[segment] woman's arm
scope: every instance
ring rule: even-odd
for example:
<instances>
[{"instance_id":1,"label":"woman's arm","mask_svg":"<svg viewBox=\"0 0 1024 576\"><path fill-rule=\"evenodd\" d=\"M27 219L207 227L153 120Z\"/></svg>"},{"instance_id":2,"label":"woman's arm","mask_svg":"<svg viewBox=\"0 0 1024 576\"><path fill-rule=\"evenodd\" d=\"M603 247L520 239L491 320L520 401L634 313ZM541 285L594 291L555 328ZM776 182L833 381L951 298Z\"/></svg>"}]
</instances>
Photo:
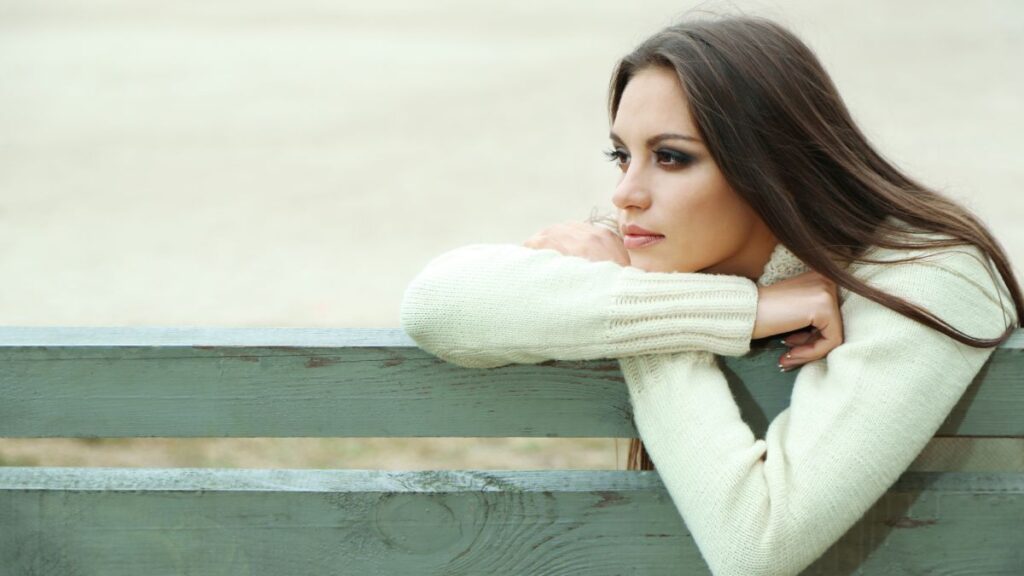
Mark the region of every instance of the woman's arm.
<instances>
[{"instance_id":1,"label":"woman's arm","mask_svg":"<svg viewBox=\"0 0 1024 576\"><path fill-rule=\"evenodd\" d=\"M752 280L739 276L692 273L654 273L605 261L598 262L548 249L535 249L513 244L476 244L453 249L433 259L406 288L401 306L401 327L425 350L445 360L466 367L489 368L514 363L534 363L550 360L577 360L631 356L636 354L697 350L726 355L741 355L748 352L757 312L758 288Z\"/></svg>"},{"instance_id":2,"label":"woman's arm","mask_svg":"<svg viewBox=\"0 0 1024 576\"><path fill-rule=\"evenodd\" d=\"M789 407L772 421L764 439L757 439L745 423L713 355L701 351L621 358L639 433L667 489L712 571L717 575L796 574L818 558L870 508L911 464L951 411L994 349L972 348L856 294L850 292L842 306L846 339L825 358L805 365L797 376ZM915 301L973 337L998 337L1007 325L1003 305L1014 319L1011 299L1004 293L1002 305L985 268L967 253L947 253L934 260L860 269L858 275L876 287Z\"/></svg>"}]
</instances>

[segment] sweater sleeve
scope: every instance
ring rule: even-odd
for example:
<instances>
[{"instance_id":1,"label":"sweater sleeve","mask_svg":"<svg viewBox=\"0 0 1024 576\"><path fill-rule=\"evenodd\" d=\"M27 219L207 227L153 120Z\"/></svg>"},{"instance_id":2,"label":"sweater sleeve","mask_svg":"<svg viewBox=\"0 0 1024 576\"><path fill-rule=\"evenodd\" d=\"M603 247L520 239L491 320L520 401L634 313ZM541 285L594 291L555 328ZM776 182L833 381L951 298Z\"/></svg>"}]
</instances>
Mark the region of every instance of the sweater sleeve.
<instances>
[{"instance_id":1,"label":"sweater sleeve","mask_svg":"<svg viewBox=\"0 0 1024 576\"><path fill-rule=\"evenodd\" d=\"M756 284L746 277L697 273L659 273L566 255L552 249L535 249L513 244L475 244L448 251L433 259L409 284L403 296L400 315L402 328L421 348L445 360L465 367L490 368L513 363L536 363L549 360L578 360L625 357L645 353L703 350L725 355L747 354L756 318L758 292Z\"/></svg>"},{"instance_id":2,"label":"sweater sleeve","mask_svg":"<svg viewBox=\"0 0 1024 576\"><path fill-rule=\"evenodd\" d=\"M843 290L844 342L824 358L799 368L789 406L771 422L764 439L756 439L741 414L714 356L704 351L640 356L620 360L634 410L636 427L671 497L714 575L795 575L824 553L885 493L930 440L994 350L970 347L859 295ZM863 278L877 288L913 300L972 337L996 338L1008 324L1003 310L1016 323L1012 300L1004 293L1001 298L984 267L961 251L933 261L876 266Z\"/></svg>"}]
</instances>

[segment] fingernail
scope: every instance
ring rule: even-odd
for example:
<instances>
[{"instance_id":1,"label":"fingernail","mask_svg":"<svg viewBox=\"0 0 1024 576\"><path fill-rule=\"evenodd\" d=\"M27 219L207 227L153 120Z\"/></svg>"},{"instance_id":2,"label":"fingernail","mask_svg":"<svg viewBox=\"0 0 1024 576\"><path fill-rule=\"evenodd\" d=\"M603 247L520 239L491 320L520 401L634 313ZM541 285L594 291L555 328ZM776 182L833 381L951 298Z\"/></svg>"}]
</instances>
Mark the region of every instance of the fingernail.
<instances>
[{"instance_id":1,"label":"fingernail","mask_svg":"<svg viewBox=\"0 0 1024 576\"><path fill-rule=\"evenodd\" d=\"M779 342L784 345L786 344L786 343L785 339L780 339Z\"/></svg>"},{"instance_id":2,"label":"fingernail","mask_svg":"<svg viewBox=\"0 0 1024 576\"><path fill-rule=\"evenodd\" d=\"M792 358L791 353L786 353L785 357L788 359L790 359Z\"/></svg>"},{"instance_id":3,"label":"fingernail","mask_svg":"<svg viewBox=\"0 0 1024 576\"><path fill-rule=\"evenodd\" d=\"M778 368L782 369L784 368L782 364L780 362L778 365Z\"/></svg>"}]
</instances>

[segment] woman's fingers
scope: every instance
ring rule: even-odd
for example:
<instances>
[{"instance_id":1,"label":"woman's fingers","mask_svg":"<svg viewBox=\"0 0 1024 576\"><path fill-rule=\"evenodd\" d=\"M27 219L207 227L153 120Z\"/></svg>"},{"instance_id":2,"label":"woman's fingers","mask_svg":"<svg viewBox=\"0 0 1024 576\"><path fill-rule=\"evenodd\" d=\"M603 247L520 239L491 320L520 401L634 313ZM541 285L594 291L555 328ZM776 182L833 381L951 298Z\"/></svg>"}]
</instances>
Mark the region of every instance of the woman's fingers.
<instances>
[{"instance_id":1,"label":"woman's fingers","mask_svg":"<svg viewBox=\"0 0 1024 576\"><path fill-rule=\"evenodd\" d=\"M621 239L608 228L577 221L569 221L550 226L539 231L523 243L525 247L536 249L553 249L563 254L585 258L594 261L611 261L623 266L630 266L630 259Z\"/></svg>"},{"instance_id":2,"label":"woman's fingers","mask_svg":"<svg viewBox=\"0 0 1024 576\"><path fill-rule=\"evenodd\" d=\"M825 357L830 350L838 346L837 341L829 337L831 330L823 330L819 332L819 336L812 341L792 348L789 353L789 359L802 364Z\"/></svg>"},{"instance_id":3,"label":"woman's fingers","mask_svg":"<svg viewBox=\"0 0 1024 576\"><path fill-rule=\"evenodd\" d=\"M790 347L799 346L807 343L817 338L818 334L817 329L811 328L813 329L804 330L791 334L781 339L783 344Z\"/></svg>"},{"instance_id":4,"label":"woman's fingers","mask_svg":"<svg viewBox=\"0 0 1024 576\"><path fill-rule=\"evenodd\" d=\"M786 305L782 309L797 315L792 319L799 322L800 309L805 310L810 316L810 327L791 334L782 339L783 343L791 349L779 358L779 368L785 371L826 357L828 353L843 343L843 327L836 285L819 274L807 273L794 278L791 283L780 282L778 289L769 292L766 299L785 298Z\"/></svg>"}]
</instances>

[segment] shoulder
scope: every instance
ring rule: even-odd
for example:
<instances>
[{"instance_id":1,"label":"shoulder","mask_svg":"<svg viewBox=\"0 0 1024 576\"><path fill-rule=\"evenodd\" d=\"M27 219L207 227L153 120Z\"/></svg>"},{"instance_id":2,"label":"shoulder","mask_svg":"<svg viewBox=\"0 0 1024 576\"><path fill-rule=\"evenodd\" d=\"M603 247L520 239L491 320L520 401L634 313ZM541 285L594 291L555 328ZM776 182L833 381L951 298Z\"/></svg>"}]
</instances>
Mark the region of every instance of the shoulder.
<instances>
[{"instance_id":1,"label":"shoulder","mask_svg":"<svg viewBox=\"0 0 1024 576\"><path fill-rule=\"evenodd\" d=\"M854 276L873 287L922 307L962 332L977 338L995 338L1001 335L1007 326L1017 321L1016 312L1011 294L991 258L976 245L965 245L903 249L874 248L866 252L864 256L881 262L853 263L847 268ZM839 290L845 320L847 312L853 313L866 303L867 299L846 289ZM948 240L949 236L921 233L921 237Z\"/></svg>"}]
</instances>

